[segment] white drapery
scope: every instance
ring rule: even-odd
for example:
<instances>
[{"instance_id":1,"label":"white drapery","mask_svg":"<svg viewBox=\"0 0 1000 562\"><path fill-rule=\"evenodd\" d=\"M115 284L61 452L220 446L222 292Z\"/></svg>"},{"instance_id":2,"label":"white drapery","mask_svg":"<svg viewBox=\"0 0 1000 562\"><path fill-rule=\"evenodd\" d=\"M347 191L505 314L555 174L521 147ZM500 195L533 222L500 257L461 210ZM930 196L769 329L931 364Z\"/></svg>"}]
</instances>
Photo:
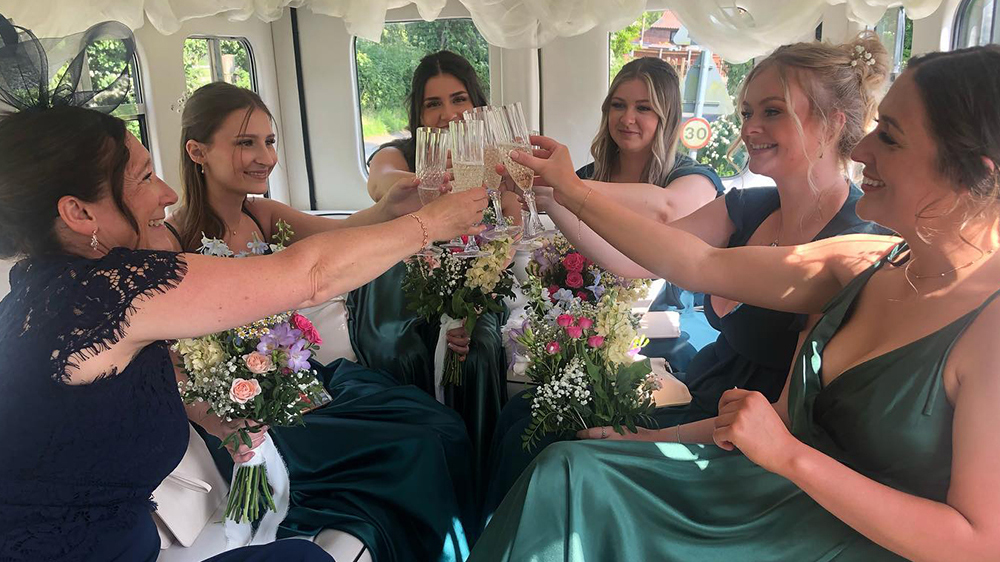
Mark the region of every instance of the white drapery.
<instances>
[{"instance_id":1,"label":"white drapery","mask_svg":"<svg viewBox=\"0 0 1000 562\"><path fill-rule=\"evenodd\" d=\"M379 40L388 10L414 4L424 20L432 20L438 17L448 0L88 0L48 0L42 1L0 0L0 12L41 37L64 36L84 30L92 24L108 20L118 20L134 29L144 25L144 16L163 34L175 33L185 20L218 15L240 22L254 16L264 21L275 21L287 7L304 8L314 13L343 18L349 33L371 40ZM911 19L926 17L937 8L942 0L667 0L666 5L675 12L697 42L736 62L766 53L779 45L798 40L816 26L826 6L846 4L847 18L869 26L878 21L888 7L903 5ZM617 30L636 20L646 7L646 0L460 0L470 13L477 27L490 43L505 48L537 48L556 38L574 36L596 28L608 31Z\"/></svg>"}]
</instances>

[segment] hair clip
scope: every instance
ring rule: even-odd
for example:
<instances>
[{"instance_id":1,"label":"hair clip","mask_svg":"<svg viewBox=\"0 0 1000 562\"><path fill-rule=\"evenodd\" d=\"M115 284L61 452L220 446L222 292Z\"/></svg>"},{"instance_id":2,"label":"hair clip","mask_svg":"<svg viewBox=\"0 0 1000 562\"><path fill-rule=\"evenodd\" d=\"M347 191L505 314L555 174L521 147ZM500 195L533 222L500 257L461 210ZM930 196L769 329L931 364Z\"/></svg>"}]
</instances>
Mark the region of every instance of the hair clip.
<instances>
[{"instance_id":1,"label":"hair clip","mask_svg":"<svg viewBox=\"0 0 1000 562\"><path fill-rule=\"evenodd\" d=\"M859 61L869 66L875 65L875 59L871 52L867 51L863 45L858 44L854 46L850 66L855 67L858 65Z\"/></svg>"},{"instance_id":2,"label":"hair clip","mask_svg":"<svg viewBox=\"0 0 1000 562\"><path fill-rule=\"evenodd\" d=\"M171 110L179 114L182 114L187 101L192 93L188 92L176 100L171 106Z\"/></svg>"}]
</instances>

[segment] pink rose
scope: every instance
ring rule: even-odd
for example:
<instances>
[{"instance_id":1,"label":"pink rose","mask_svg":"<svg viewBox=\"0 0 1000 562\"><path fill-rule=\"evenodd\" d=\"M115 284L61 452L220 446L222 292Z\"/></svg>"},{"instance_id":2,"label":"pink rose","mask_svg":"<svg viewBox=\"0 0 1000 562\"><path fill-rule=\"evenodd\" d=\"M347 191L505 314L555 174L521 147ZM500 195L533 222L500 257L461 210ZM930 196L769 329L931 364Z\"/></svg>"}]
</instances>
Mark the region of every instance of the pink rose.
<instances>
[{"instance_id":1,"label":"pink rose","mask_svg":"<svg viewBox=\"0 0 1000 562\"><path fill-rule=\"evenodd\" d=\"M577 291L576 295L581 301L585 302L589 300L589 294L585 291Z\"/></svg>"},{"instance_id":2,"label":"pink rose","mask_svg":"<svg viewBox=\"0 0 1000 562\"><path fill-rule=\"evenodd\" d=\"M243 359L248 369L253 373L258 374L262 374L273 370L275 366L270 356L255 351L243 356Z\"/></svg>"},{"instance_id":3,"label":"pink rose","mask_svg":"<svg viewBox=\"0 0 1000 562\"><path fill-rule=\"evenodd\" d=\"M584 330L589 330L593 326L594 322L589 318L581 316L577 320L577 324Z\"/></svg>"},{"instance_id":4,"label":"pink rose","mask_svg":"<svg viewBox=\"0 0 1000 562\"><path fill-rule=\"evenodd\" d=\"M557 322L558 326L562 327L566 327L572 325L574 320L574 316L567 314L562 314L557 317Z\"/></svg>"},{"instance_id":5,"label":"pink rose","mask_svg":"<svg viewBox=\"0 0 1000 562\"><path fill-rule=\"evenodd\" d=\"M229 394L231 399L235 402L241 404L245 404L261 393L261 388L257 380L253 379L248 380L240 378L236 378L233 382Z\"/></svg>"},{"instance_id":6,"label":"pink rose","mask_svg":"<svg viewBox=\"0 0 1000 562\"><path fill-rule=\"evenodd\" d=\"M302 332L304 338L312 344L317 345L322 345L322 339L315 327L307 318L295 312L292 317L292 322L296 328Z\"/></svg>"},{"instance_id":7,"label":"pink rose","mask_svg":"<svg viewBox=\"0 0 1000 562\"><path fill-rule=\"evenodd\" d=\"M561 349L560 343L553 341L545 345L545 350L548 354L553 355L559 353Z\"/></svg>"},{"instance_id":8,"label":"pink rose","mask_svg":"<svg viewBox=\"0 0 1000 562\"><path fill-rule=\"evenodd\" d=\"M584 280L581 273L574 271L570 271L566 277L566 284L571 288L579 288L583 286Z\"/></svg>"},{"instance_id":9,"label":"pink rose","mask_svg":"<svg viewBox=\"0 0 1000 562\"><path fill-rule=\"evenodd\" d=\"M598 348L602 346L604 342L604 336L595 335L589 337L587 340L587 345L593 348Z\"/></svg>"},{"instance_id":10,"label":"pink rose","mask_svg":"<svg viewBox=\"0 0 1000 562\"><path fill-rule=\"evenodd\" d=\"M569 326L565 328L567 333L571 338L576 339L580 338L583 333L583 329L579 326Z\"/></svg>"},{"instance_id":11,"label":"pink rose","mask_svg":"<svg viewBox=\"0 0 1000 562\"><path fill-rule=\"evenodd\" d=\"M580 253L573 252L564 257L562 262L567 271L581 273L585 264L585 259Z\"/></svg>"}]
</instances>

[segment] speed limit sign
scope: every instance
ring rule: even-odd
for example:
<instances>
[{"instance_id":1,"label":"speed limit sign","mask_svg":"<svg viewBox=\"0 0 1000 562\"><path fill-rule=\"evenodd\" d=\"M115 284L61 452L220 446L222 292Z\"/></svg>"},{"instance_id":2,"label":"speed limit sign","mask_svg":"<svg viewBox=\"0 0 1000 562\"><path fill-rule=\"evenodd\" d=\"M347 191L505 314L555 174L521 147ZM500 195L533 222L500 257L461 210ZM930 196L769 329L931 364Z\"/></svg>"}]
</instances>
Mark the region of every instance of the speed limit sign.
<instances>
[{"instance_id":1,"label":"speed limit sign","mask_svg":"<svg viewBox=\"0 0 1000 562\"><path fill-rule=\"evenodd\" d=\"M681 133L681 143L687 148L693 150L698 150L708 145L711 139L712 134L711 127L708 121L700 117L691 117L683 123Z\"/></svg>"}]
</instances>

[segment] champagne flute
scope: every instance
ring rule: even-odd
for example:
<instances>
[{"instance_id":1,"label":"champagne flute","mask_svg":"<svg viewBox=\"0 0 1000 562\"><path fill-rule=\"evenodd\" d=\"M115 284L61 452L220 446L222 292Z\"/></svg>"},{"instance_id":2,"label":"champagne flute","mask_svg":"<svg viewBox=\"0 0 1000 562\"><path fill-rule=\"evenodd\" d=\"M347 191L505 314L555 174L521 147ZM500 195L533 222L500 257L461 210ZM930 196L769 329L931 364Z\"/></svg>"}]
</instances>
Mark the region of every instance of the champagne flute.
<instances>
[{"instance_id":1,"label":"champagne flute","mask_svg":"<svg viewBox=\"0 0 1000 562\"><path fill-rule=\"evenodd\" d=\"M500 116L496 108L486 106L472 109L463 113L465 121L482 121L484 125L484 184L490 197L496 224L481 235L485 238L491 240L506 237L513 237L521 232L521 227L513 225L508 225L503 215L502 205L499 188L502 178L495 170L497 164L501 164L501 128L498 122Z\"/></svg>"},{"instance_id":2,"label":"champagne flute","mask_svg":"<svg viewBox=\"0 0 1000 562\"><path fill-rule=\"evenodd\" d=\"M449 125L449 136L451 140L452 167L453 173L452 190L456 193L483 186L484 176L484 160L483 147L484 121L452 121ZM488 255L479 249L474 236L468 236L463 250L455 254L460 257L478 257Z\"/></svg>"},{"instance_id":3,"label":"champagne flute","mask_svg":"<svg viewBox=\"0 0 1000 562\"><path fill-rule=\"evenodd\" d=\"M516 102L502 107L503 119L505 123L501 154L504 165L515 184L521 189L523 198L528 208L529 213L528 218L524 225L524 242L520 245L521 249L536 247L530 241L554 232L545 228L539 217L532 188L534 173L531 169L512 160L509 155L511 150L519 150L532 155L529 130L526 124L520 102Z\"/></svg>"},{"instance_id":4,"label":"champagne flute","mask_svg":"<svg viewBox=\"0 0 1000 562\"><path fill-rule=\"evenodd\" d=\"M448 144L448 132L442 129L427 127L419 127L416 132L416 174L420 182L418 186L418 196L422 205L426 205L441 195L440 190L445 181ZM441 250L429 242L417 255L434 256L441 254Z\"/></svg>"}]
</instances>

